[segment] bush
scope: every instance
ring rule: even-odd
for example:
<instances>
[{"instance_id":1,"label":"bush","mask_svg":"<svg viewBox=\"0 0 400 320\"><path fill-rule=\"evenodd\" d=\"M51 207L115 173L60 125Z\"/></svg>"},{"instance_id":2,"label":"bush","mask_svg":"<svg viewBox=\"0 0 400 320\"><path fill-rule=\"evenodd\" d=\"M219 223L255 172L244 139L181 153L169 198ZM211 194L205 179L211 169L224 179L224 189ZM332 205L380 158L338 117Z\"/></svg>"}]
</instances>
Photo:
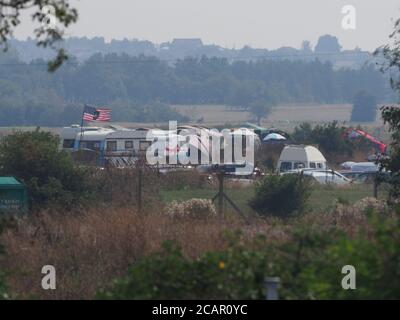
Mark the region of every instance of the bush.
<instances>
[{"instance_id":1,"label":"bush","mask_svg":"<svg viewBox=\"0 0 400 320\"><path fill-rule=\"evenodd\" d=\"M50 205L57 205L68 208L78 205L87 196L87 192L85 174L85 170L74 165L70 155L63 151L59 151L59 138L49 132L43 132L38 129L30 132L19 131L4 137L0 145L0 175L13 176L25 183L28 187L29 203L31 208L38 208Z\"/></svg>"},{"instance_id":2,"label":"bush","mask_svg":"<svg viewBox=\"0 0 400 320\"><path fill-rule=\"evenodd\" d=\"M370 212L367 219L369 231L362 229L353 237L342 235L336 238L332 238L328 241L329 235L323 234L320 240L313 245L314 251L304 238L302 244L308 247L301 252L303 258L297 262L301 267L294 275L292 283L296 283L296 279L301 279L302 284L297 287L306 294L303 298L324 299L400 299L400 282L395 280L400 278L400 227L399 220L384 216L379 212ZM356 290L342 290L341 282L344 275L340 271L344 265L353 265L356 271ZM300 294L296 298L302 298Z\"/></svg>"},{"instance_id":3,"label":"bush","mask_svg":"<svg viewBox=\"0 0 400 320\"><path fill-rule=\"evenodd\" d=\"M167 205L166 212L169 216L179 218L186 218L184 217L193 218L204 218L212 216L216 216L216 210L211 200L207 199L198 199L194 198L187 201L180 202L174 201Z\"/></svg>"},{"instance_id":4,"label":"bush","mask_svg":"<svg viewBox=\"0 0 400 320\"><path fill-rule=\"evenodd\" d=\"M275 174L273 175L268 175L260 181L256 187L255 196L250 200L249 205L257 212L262 215L273 215L281 217L289 216L296 212L301 213L305 208L306 203L311 193L310 190L311 184L310 180L303 176L294 174L280 175Z\"/></svg>"},{"instance_id":5,"label":"bush","mask_svg":"<svg viewBox=\"0 0 400 320\"><path fill-rule=\"evenodd\" d=\"M180 249L170 243L164 243L164 250L159 253L149 256L141 260L132 267L126 277L115 281L112 285L99 291L98 298L107 299L262 299L264 294L263 283L265 272L265 256L255 251L248 250L241 246L233 246L225 251L217 252L208 252L195 261L185 257Z\"/></svg>"},{"instance_id":6,"label":"bush","mask_svg":"<svg viewBox=\"0 0 400 320\"><path fill-rule=\"evenodd\" d=\"M0 267L0 300L8 299L9 297L8 293L7 292L8 289L6 285L5 274ZM7 219L5 219L1 217L0 220L0 236L4 228L7 227L8 223ZM0 257L4 252L3 253L4 250L2 245L0 242Z\"/></svg>"}]
</instances>

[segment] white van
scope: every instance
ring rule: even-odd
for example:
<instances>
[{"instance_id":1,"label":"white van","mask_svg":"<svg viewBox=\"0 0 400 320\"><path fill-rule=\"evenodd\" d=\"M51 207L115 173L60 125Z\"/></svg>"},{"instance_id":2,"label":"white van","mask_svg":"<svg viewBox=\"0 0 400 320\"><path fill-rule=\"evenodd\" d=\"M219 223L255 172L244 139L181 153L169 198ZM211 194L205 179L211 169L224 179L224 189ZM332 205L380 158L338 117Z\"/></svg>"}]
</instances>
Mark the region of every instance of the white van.
<instances>
[{"instance_id":1,"label":"white van","mask_svg":"<svg viewBox=\"0 0 400 320\"><path fill-rule=\"evenodd\" d=\"M285 146L281 153L278 163L277 170L280 172L282 172L299 169L327 169L327 162L325 158L321 152L317 148L313 146L295 145L289 145Z\"/></svg>"}]
</instances>

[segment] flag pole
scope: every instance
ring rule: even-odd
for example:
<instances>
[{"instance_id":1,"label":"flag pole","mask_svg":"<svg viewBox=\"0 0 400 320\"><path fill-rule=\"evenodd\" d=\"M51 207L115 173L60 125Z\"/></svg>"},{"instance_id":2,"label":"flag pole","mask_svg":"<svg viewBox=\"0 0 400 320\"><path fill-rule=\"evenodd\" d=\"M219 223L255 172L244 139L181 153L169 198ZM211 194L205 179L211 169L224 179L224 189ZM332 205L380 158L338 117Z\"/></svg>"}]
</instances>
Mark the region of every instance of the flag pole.
<instances>
[{"instance_id":1,"label":"flag pole","mask_svg":"<svg viewBox=\"0 0 400 320\"><path fill-rule=\"evenodd\" d=\"M84 113L86 105L85 105L82 112L81 121L81 132L79 144L79 151L81 148L81 143L83 138L84 132L83 128L84 122Z\"/></svg>"}]
</instances>

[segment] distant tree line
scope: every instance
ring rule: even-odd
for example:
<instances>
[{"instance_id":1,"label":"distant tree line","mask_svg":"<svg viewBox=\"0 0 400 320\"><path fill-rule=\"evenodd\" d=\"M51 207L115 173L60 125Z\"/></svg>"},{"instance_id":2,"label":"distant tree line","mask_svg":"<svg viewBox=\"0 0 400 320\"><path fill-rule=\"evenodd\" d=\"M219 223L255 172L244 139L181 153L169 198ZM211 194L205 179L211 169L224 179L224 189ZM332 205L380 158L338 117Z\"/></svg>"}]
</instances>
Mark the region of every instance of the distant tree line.
<instances>
[{"instance_id":1,"label":"distant tree line","mask_svg":"<svg viewBox=\"0 0 400 320\"><path fill-rule=\"evenodd\" d=\"M127 54L133 56L144 55L155 56L163 60L171 60L182 59L189 56L194 57L199 57L203 56L225 58L231 61L238 60L257 60L261 58L280 60L280 59L311 61L317 58L323 61L329 61L337 66L345 65L354 68L358 68L368 61L377 60L372 54L359 48L351 50L343 50L337 37L330 35L322 35L314 46L308 41L303 41L300 48L286 46L271 50L264 48L254 48L247 45L240 48L228 48L213 44L204 44L200 38L182 38L158 44L146 40L130 39L113 39L109 42L102 37L89 38L85 37L70 37L63 39L62 44L68 54L76 57L81 63L96 53L109 54L107 53ZM23 61L28 62L39 58L52 59L55 53L51 50L37 47L35 39L19 40L12 38L9 42L10 46L16 50Z\"/></svg>"},{"instance_id":2,"label":"distant tree line","mask_svg":"<svg viewBox=\"0 0 400 320\"><path fill-rule=\"evenodd\" d=\"M36 125L57 126L79 121L84 103L106 106L113 108L113 119L117 121L164 121L172 119L183 120L181 116L171 109L168 105L179 104L223 104L246 109L260 101L267 105L283 103L351 103L356 93L360 91L373 92L378 102L385 100L387 91L384 76L371 65L366 65L360 69L335 69L329 62L323 63L317 60L311 62L282 60L237 61L231 63L225 58L186 58L173 63L162 61L155 57L108 54L95 54L84 63L79 63L76 59L72 58L54 73L47 73L47 63L42 60L35 60L28 64L21 62L15 52L0 53L0 126L21 125Z\"/></svg>"}]
</instances>

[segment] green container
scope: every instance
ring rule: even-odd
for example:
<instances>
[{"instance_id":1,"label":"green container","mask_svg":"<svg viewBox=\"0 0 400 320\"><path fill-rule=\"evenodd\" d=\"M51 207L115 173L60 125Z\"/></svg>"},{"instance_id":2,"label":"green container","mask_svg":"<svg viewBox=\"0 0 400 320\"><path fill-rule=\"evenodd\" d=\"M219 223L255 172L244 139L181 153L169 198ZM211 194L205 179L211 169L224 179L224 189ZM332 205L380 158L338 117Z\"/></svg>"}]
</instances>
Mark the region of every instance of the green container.
<instances>
[{"instance_id":1,"label":"green container","mask_svg":"<svg viewBox=\"0 0 400 320\"><path fill-rule=\"evenodd\" d=\"M27 207L27 189L25 185L13 177L0 177L0 212L18 212L25 211Z\"/></svg>"}]
</instances>

